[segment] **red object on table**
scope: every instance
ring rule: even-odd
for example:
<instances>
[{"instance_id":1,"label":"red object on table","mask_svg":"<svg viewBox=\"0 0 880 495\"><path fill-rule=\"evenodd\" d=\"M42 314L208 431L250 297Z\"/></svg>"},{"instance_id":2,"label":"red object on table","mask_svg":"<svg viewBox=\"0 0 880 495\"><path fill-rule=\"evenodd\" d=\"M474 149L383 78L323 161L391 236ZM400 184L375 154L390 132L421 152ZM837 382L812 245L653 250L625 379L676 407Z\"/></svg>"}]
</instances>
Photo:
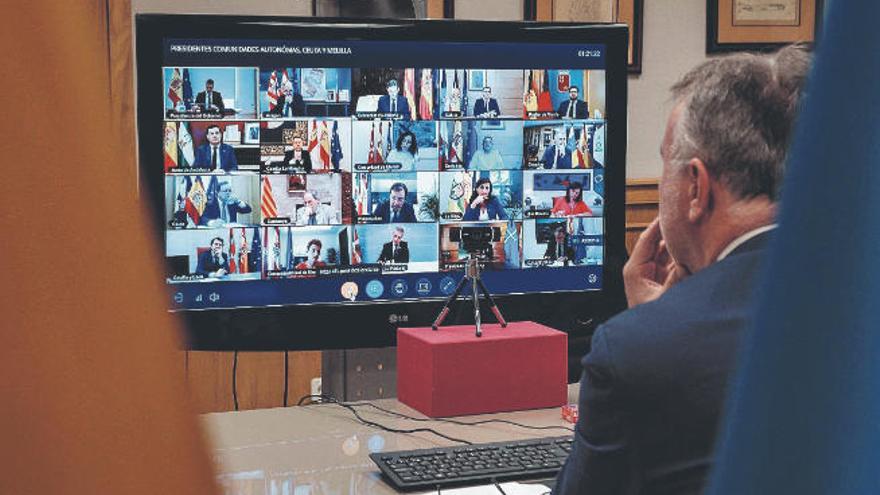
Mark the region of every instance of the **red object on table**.
<instances>
[{"instance_id":1,"label":"red object on table","mask_svg":"<svg viewBox=\"0 0 880 495\"><path fill-rule=\"evenodd\" d=\"M430 417L444 417L553 407L557 407L567 403L567 334L533 322L511 322L506 329L496 324L482 325L483 337L476 337L473 325L442 327L436 332L429 328L399 328L397 336L397 390L398 400Z\"/></svg>"},{"instance_id":2,"label":"red object on table","mask_svg":"<svg viewBox=\"0 0 880 495\"><path fill-rule=\"evenodd\" d=\"M577 404L567 404L562 407L562 418L571 423L577 423L579 413Z\"/></svg>"}]
</instances>

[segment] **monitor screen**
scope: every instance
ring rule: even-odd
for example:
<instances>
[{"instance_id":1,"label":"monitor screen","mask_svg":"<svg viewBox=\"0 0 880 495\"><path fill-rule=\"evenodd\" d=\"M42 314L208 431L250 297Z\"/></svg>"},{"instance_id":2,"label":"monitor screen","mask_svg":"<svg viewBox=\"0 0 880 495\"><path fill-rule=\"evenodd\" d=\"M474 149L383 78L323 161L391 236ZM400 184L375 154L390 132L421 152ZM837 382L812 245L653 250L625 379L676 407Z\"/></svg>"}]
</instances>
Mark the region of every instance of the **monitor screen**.
<instances>
[{"instance_id":1,"label":"monitor screen","mask_svg":"<svg viewBox=\"0 0 880 495\"><path fill-rule=\"evenodd\" d=\"M561 301L609 291L608 260L622 249L622 195L623 167L621 136L625 136L625 75L612 61L622 51L618 27L551 26L530 33L526 23L370 22L374 27L399 28L397 33L342 20L310 19L188 18L184 16L144 16L138 18L140 175L153 198L167 267L164 280L169 290L169 310L183 312L218 311L232 315L272 308L308 319L332 312L354 316L366 306L385 307L377 322L394 313L388 305L404 305L407 316L391 323L421 323L453 291L469 259L479 257L486 286L504 302L506 296L558 295ZM481 26L496 39L471 39ZM298 347L294 336L283 346Z\"/></svg>"}]
</instances>

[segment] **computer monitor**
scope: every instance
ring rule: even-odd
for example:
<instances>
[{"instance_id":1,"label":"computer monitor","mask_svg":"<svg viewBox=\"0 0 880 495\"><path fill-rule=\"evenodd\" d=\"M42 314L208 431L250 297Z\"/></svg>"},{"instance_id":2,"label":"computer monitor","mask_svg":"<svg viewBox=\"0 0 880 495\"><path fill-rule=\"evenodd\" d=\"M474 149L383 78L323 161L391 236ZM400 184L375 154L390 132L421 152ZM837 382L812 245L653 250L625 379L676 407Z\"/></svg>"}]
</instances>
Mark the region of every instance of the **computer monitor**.
<instances>
[{"instance_id":1,"label":"computer monitor","mask_svg":"<svg viewBox=\"0 0 880 495\"><path fill-rule=\"evenodd\" d=\"M168 269L164 273L169 309L186 318L190 348L258 350L374 347L394 344L397 326L429 326L473 255L483 257L485 282L509 320L534 320L565 330L610 316L624 306L620 269L624 261L624 197L626 129L626 27L618 25L540 24L536 23L161 15L139 15L136 19L137 106L141 195L151 206L152 219ZM473 322L467 302L464 309L446 322Z\"/></svg>"}]
</instances>

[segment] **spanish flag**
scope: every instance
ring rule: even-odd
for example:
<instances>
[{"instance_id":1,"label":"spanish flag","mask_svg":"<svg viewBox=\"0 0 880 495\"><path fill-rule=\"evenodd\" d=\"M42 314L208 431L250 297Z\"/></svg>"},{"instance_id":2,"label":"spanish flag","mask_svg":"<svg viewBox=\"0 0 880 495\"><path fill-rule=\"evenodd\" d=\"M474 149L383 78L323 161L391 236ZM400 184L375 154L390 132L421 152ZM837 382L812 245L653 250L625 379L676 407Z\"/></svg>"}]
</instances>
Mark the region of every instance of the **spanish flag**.
<instances>
[{"instance_id":1,"label":"spanish flag","mask_svg":"<svg viewBox=\"0 0 880 495\"><path fill-rule=\"evenodd\" d=\"M167 95L172 102L173 106L177 107L177 103L183 99L183 81L179 67L172 70L173 71L171 79L169 83L169 87Z\"/></svg>"},{"instance_id":2,"label":"spanish flag","mask_svg":"<svg viewBox=\"0 0 880 495\"><path fill-rule=\"evenodd\" d=\"M415 94L415 69L410 68L405 70L404 85L404 95L407 101L411 115L411 120L416 120L417 114L416 115Z\"/></svg>"},{"instance_id":3,"label":"spanish flag","mask_svg":"<svg viewBox=\"0 0 880 495\"><path fill-rule=\"evenodd\" d=\"M188 193L186 198L185 209L187 213L193 221L194 224L198 225L201 216L207 204L207 197L205 189L203 185L201 177L196 177L194 182Z\"/></svg>"},{"instance_id":4,"label":"spanish flag","mask_svg":"<svg viewBox=\"0 0 880 495\"><path fill-rule=\"evenodd\" d=\"M178 147L176 122L166 122L164 133L164 166L166 174L171 168L178 166Z\"/></svg>"}]
</instances>

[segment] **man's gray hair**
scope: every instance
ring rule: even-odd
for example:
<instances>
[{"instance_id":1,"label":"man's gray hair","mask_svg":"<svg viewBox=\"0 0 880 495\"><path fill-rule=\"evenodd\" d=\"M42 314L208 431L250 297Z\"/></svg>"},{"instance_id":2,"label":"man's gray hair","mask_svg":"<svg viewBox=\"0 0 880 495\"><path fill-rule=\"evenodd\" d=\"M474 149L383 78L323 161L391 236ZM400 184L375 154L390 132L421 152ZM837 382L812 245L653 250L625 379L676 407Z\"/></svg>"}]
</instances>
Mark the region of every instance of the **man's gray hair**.
<instances>
[{"instance_id":1,"label":"man's gray hair","mask_svg":"<svg viewBox=\"0 0 880 495\"><path fill-rule=\"evenodd\" d=\"M711 175L722 182L729 191L743 199L765 196L774 201L778 200L784 172L783 168L794 129L801 93L809 71L810 57L804 45L790 45L771 55L739 54L707 61L693 69L671 88L676 104L683 103L683 109L675 130L669 157L675 162L684 163L695 157L703 161Z\"/></svg>"}]
</instances>

